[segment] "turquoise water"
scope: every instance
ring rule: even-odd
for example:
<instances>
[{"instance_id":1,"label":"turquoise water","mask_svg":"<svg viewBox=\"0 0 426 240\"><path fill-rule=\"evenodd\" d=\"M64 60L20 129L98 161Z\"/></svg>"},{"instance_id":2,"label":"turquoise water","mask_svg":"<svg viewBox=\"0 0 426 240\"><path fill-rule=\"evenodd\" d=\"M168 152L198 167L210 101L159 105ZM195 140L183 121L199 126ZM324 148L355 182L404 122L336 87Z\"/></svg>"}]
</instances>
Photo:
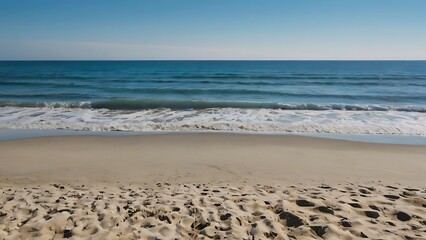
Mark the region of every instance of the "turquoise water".
<instances>
[{"instance_id":1,"label":"turquoise water","mask_svg":"<svg viewBox=\"0 0 426 240\"><path fill-rule=\"evenodd\" d=\"M61 128L79 130L173 130L179 129L192 130L201 129L267 131L352 133L426 134L423 121L426 110L426 61L25 61L21 62L1 61L0 66L0 127L47 128ZM385 125L393 122L400 125L401 130ZM379 130L381 124L392 129ZM346 125L357 129L344 130ZM326 129L320 129L316 124L324 125ZM364 130L361 125L363 121L367 123ZM332 123L339 127L333 130Z\"/></svg>"}]
</instances>

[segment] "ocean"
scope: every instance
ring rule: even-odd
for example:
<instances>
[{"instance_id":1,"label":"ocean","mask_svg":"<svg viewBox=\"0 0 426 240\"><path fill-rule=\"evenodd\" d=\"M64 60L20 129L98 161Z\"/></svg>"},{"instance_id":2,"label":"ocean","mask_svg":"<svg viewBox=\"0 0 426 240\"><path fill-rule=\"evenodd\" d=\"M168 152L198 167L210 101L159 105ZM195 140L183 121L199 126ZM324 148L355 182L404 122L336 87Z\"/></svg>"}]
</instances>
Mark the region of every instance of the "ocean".
<instances>
[{"instance_id":1,"label":"ocean","mask_svg":"<svg viewBox=\"0 0 426 240\"><path fill-rule=\"evenodd\" d=\"M0 61L0 128L19 129L55 129L105 131L216 131L239 132L291 133L376 134L426 135L426 61Z\"/></svg>"}]
</instances>

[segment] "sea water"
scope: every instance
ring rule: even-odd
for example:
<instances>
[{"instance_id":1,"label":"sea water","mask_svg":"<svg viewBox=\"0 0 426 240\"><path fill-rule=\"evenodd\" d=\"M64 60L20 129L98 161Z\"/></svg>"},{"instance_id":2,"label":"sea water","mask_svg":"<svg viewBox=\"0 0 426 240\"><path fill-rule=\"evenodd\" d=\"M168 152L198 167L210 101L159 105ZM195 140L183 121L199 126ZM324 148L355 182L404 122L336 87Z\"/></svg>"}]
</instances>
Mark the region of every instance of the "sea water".
<instances>
[{"instance_id":1,"label":"sea water","mask_svg":"<svg viewBox=\"0 0 426 240\"><path fill-rule=\"evenodd\" d=\"M57 129L104 131L210 131L296 133L318 133L426 135L426 61L0 61L0 128Z\"/></svg>"}]
</instances>

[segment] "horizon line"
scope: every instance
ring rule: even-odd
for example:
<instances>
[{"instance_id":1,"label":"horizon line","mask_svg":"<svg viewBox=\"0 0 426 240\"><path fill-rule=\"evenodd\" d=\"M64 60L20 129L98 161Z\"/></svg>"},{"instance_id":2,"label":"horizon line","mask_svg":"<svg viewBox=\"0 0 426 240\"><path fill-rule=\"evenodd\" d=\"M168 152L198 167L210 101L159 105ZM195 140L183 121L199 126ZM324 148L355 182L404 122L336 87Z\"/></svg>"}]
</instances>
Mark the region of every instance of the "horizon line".
<instances>
[{"instance_id":1,"label":"horizon line","mask_svg":"<svg viewBox=\"0 0 426 240\"><path fill-rule=\"evenodd\" d=\"M426 61L426 59L0 59L1 62L9 61L9 62L37 61L41 61L39 62L46 61Z\"/></svg>"}]
</instances>

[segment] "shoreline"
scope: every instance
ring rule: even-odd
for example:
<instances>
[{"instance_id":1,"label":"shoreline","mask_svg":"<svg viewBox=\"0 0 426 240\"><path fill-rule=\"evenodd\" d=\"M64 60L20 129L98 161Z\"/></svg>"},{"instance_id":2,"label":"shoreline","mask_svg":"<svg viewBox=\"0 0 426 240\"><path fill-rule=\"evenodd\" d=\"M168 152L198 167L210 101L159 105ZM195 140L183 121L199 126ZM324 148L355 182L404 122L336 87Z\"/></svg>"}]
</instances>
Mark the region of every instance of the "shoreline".
<instances>
[{"instance_id":1,"label":"shoreline","mask_svg":"<svg viewBox=\"0 0 426 240\"><path fill-rule=\"evenodd\" d=\"M167 134L111 137L107 136L76 136L28 138L9 141L0 141L1 162L0 167L4 176L9 173L30 178L49 180L68 180L82 177L92 181L97 180L137 182L145 182L164 181L164 179L180 179L189 182L200 180L206 182L222 180L257 183L261 182L286 181L297 179L302 181L323 179L332 181L361 180L386 180L393 181L397 179L402 182L426 186L424 178L426 146L370 143L297 136L199 133L201 134Z\"/></svg>"},{"instance_id":2,"label":"shoreline","mask_svg":"<svg viewBox=\"0 0 426 240\"><path fill-rule=\"evenodd\" d=\"M209 134L228 134L243 135L266 136L298 136L314 138L359 142L370 143L391 144L414 145L426 145L426 136L420 135L409 135L387 134L364 134L322 133L315 133L267 132L245 131L229 131L211 130L189 131L182 130L180 131L118 131L83 131L56 129L18 129L0 128L0 142L7 141L30 138L51 137L80 136L103 136L107 137L126 136L139 136L162 135Z\"/></svg>"}]
</instances>

